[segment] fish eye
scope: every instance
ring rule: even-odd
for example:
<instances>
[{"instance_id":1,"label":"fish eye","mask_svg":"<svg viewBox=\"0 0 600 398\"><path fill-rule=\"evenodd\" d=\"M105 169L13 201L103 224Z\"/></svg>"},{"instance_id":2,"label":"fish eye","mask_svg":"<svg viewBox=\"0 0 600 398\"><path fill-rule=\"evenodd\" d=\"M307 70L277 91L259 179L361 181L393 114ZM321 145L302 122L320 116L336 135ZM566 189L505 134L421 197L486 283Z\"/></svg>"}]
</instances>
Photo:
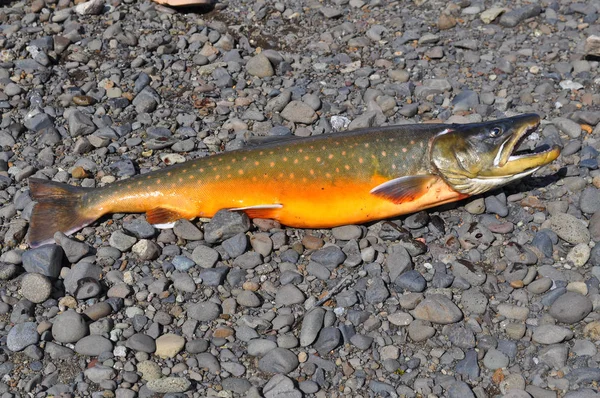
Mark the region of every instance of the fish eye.
<instances>
[{"instance_id":1,"label":"fish eye","mask_svg":"<svg viewBox=\"0 0 600 398\"><path fill-rule=\"evenodd\" d=\"M489 132L489 136L492 138L495 138L501 135L503 131L502 130L500 127L495 127Z\"/></svg>"}]
</instances>

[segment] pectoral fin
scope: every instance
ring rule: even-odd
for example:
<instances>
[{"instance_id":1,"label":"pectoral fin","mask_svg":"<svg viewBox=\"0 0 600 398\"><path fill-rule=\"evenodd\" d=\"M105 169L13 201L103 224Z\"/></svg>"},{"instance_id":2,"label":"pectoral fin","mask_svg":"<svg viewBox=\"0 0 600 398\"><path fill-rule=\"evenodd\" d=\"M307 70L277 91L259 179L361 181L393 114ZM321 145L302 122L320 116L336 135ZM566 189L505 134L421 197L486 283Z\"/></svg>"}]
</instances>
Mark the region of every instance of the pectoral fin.
<instances>
[{"instance_id":1,"label":"pectoral fin","mask_svg":"<svg viewBox=\"0 0 600 398\"><path fill-rule=\"evenodd\" d=\"M191 219L193 216L189 214L186 214L177 209L164 207L157 207L146 212L146 220L151 224L160 229L166 229L171 227L177 220L182 219Z\"/></svg>"},{"instance_id":2,"label":"pectoral fin","mask_svg":"<svg viewBox=\"0 0 600 398\"><path fill-rule=\"evenodd\" d=\"M415 176L406 176L390 180L374 188L369 192L372 194L384 198L396 204L399 204L415 200L427 193L433 184L438 180L438 176L428 175L417 175Z\"/></svg>"},{"instance_id":3,"label":"pectoral fin","mask_svg":"<svg viewBox=\"0 0 600 398\"><path fill-rule=\"evenodd\" d=\"M236 208L228 209L231 211L242 211L246 213L250 219L258 218L273 219L277 219L278 214L279 210L283 208L283 204L269 204L265 205L259 205L251 206Z\"/></svg>"}]
</instances>

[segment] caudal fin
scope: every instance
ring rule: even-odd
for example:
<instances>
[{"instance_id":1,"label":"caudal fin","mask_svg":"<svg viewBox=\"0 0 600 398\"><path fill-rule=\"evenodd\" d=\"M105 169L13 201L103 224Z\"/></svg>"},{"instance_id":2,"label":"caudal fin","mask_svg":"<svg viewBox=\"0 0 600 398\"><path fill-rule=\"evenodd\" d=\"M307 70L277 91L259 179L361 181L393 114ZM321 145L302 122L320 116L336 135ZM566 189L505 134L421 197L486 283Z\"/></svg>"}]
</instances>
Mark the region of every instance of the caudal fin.
<instances>
[{"instance_id":1,"label":"caudal fin","mask_svg":"<svg viewBox=\"0 0 600 398\"><path fill-rule=\"evenodd\" d=\"M38 202L33 208L28 235L28 240L31 247L35 247L52 242L55 232L60 231L66 234L70 234L90 224L98 218L96 212L87 210L82 201L83 195L91 189L34 178L29 178L30 193L33 199Z\"/></svg>"}]
</instances>

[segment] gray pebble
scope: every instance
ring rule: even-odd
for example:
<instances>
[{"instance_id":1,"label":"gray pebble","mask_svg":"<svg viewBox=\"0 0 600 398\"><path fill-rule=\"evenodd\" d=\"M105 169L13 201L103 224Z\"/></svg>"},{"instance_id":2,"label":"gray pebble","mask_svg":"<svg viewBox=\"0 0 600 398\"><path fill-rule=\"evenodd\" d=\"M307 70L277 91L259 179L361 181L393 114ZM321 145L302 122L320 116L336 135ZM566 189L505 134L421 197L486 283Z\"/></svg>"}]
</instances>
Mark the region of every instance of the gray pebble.
<instances>
[{"instance_id":1,"label":"gray pebble","mask_svg":"<svg viewBox=\"0 0 600 398\"><path fill-rule=\"evenodd\" d=\"M83 338L78 341L75 346L75 352L81 355L97 356L105 352L111 352L113 348L113 344L112 341L100 335L91 335Z\"/></svg>"},{"instance_id":2,"label":"gray pebble","mask_svg":"<svg viewBox=\"0 0 600 398\"><path fill-rule=\"evenodd\" d=\"M181 219L176 222L173 228L175 235L183 239L193 241L201 240L204 236L202 232L193 224L189 220Z\"/></svg>"},{"instance_id":3,"label":"gray pebble","mask_svg":"<svg viewBox=\"0 0 600 398\"><path fill-rule=\"evenodd\" d=\"M75 343L81 339L89 333L88 325L82 316L73 310L68 310L58 315L53 321L52 335L55 340L61 343Z\"/></svg>"},{"instance_id":4,"label":"gray pebble","mask_svg":"<svg viewBox=\"0 0 600 398\"><path fill-rule=\"evenodd\" d=\"M394 284L400 288L410 292L421 292L425 290L427 283L423 277L418 271L414 270L410 270L399 275L394 281Z\"/></svg>"},{"instance_id":5,"label":"gray pebble","mask_svg":"<svg viewBox=\"0 0 600 398\"><path fill-rule=\"evenodd\" d=\"M233 212L226 210L222 210L217 212L210 222L204 225L205 239L208 243L217 243L229 238L239 233L246 233L250 228L250 221L245 213L241 212Z\"/></svg>"},{"instance_id":6,"label":"gray pebble","mask_svg":"<svg viewBox=\"0 0 600 398\"><path fill-rule=\"evenodd\" d=\"M556 299L549 309L549 314L558 321L567 324L572 324L583 320L592 310L592 303L589 298L578 293L569 291Z\"/></svg>"},{"instance_id":7,"label":"gray pebble","mask_svg":"<svg viewBox=\"0 0 600 398\"><path fill-rule=\"evenodd\" d=\"M203 322L208 322L218 318L221 313L221 307L215 303L209 302L199 302L201 303L190 304L187 310L187 313L190 318Z\"/></svg>"},{"instance_id":8,"label":"gray pebble","mask_svg":"<svg viewBox=\"0 0 600 398\"><path fill-rule=\"evenodd\" d=\"M275 301L277 305L287 306L288 305L300 304L304 302L305 298L301 290L294 285L288 284L289 285L284 285L279 288L276 294Z\"/></svg>"},{"instance_id":9,"label":"gray pebble","mask_svg":"<svg viewBox=\"0 0 600 398\"><path fill-rule=\"evenodd\" d=\"M38 273L53 278L55 278L59 276L62 265L63 257L64 253L61 247L57 245L52 244L25 251L22 256L23 266L27 272Z\"/></svg>"},{"instance_id":10,"label":"gray pebble","mask_svg":"<svg viewBox=\"0 0 600 398\"><path fill-rule=\"evenodd\" d=\"M590 241L590 233L587 228L582 222L582 221L569 214L563 213L559 213L551 216L547 222L547 227L553 231L562 239L572 244L587 243Z\"/></svg>"},{"instance_id":11,"label":"gray pebble","mask_svg":"<svg viewBox=\"0 0 600 398\"><path fill-rule=\"evenodd\" d=\"M8 349L14 352L18 352L23 350L27 347L38 343L40 336L37 330L37 324L33 322L23 322L25 323L20 323L13 326L8 333L6 341L6 345Z\"/></svg>"},{"instance_id":12,"label":"gray pebble","mask_svg":"<svg viewBox=\"0 0 600 398\"><path fill-rule=\"evenodd\" d=\"M317 351L321 357L325 356L331 351L335 349L341 342L341 333L339 329L334 327L326 327L321 330L317 339L314 343L313 346Z\"/></svg>"},{"instance_id":13,"label":"gray pebble","mask_svg":"<svg viewBox=\"0 0 600 398\"><path fill-rule=\"evenodd\" d=\"M261 371L269 373L280 373L285 374L291 372L297 367L299 363L298 359L294 353L284 348L275 348L269 352L258 361L258 366Z\"/></svg>"},{"instance_id":14,"label":"gray pebble","mask_svg":"<svg viewBox=\"0 0 600 398\"><path fill-rule=\"evenodd\" d=\"M532 338L533 341L542 344L554 344L559 343L567 339L572 338L573 332L566 328L560 326L547 324L545 325L541 325L536 328L533 333Z\"/></svg>"},{"instance_id":15,"label":"gray pebble","mask_svg":"<svg viewBox=\"0 0 600 398\"><path fill-rule=\"evenodd\" d=\"M70 263L75 263L87 255L93 252L92 248L86 243L71 239L61 232L56 232L54 236L55 241L61 246L67 258Z\"/></svg>"},{"instance_id":16,"label":"gray pebble","mask_svg":"<svg viewBox=\"0 0 600 398\"><path fill-rule=\"evenodd\" d=\"M214 267L217 262L219 258L219 253L215 250L206 246L201 245L196 247L192 253L192 260L198 265L202 268L210 268Z\"/></svg>"}]
</instances>

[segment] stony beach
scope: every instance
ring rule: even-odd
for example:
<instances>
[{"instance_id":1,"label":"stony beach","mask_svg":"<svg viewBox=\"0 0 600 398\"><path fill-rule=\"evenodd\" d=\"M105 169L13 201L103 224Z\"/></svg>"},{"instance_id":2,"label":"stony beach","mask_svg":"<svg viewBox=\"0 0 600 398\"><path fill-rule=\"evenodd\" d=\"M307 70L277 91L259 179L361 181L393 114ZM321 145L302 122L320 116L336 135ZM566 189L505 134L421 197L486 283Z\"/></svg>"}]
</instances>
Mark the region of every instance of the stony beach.
<instances>
[{"instance_id":1,"label":"stony beach","mask_svg":"<svg viewBox=\"0 0 600 398\"><path fill-rule=\"evenodd\" d=\"M0 397L292 397L598 398L600 378L600 160L600 1L354 0L229 0L193 10L175 10L147 1L119 0L33 0L1 2L0 20ZM140 214L113 214L70 236L57 232L54 244L31 249L25 239L33 206L27 178L36 177L88 187L100 186L180 162L243 147L251 137L316 135L364 127L423 122L466 123L492 119L534 112L542 117L541 127L521 144L521 149L562 145L561 158L527 178L482 196L391 220L319 230L289 229L272 220L250 219L243 213L220 211L213 219L179 220L173 229L157 230Z\"/></svg>"}]
</instances>

